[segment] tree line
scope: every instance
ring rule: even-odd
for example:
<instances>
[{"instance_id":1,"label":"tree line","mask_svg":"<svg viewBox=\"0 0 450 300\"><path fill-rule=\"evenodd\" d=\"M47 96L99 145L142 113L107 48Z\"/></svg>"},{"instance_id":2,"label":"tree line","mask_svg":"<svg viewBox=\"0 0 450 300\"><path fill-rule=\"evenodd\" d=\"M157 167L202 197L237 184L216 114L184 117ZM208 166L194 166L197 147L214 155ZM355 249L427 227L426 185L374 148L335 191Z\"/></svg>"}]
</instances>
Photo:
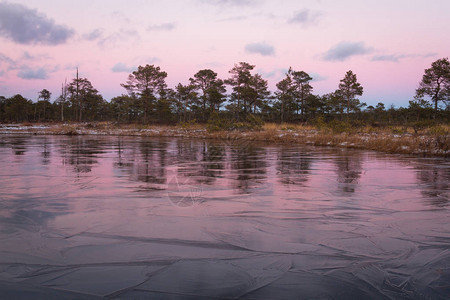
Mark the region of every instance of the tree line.
<instances>
[{"instance_id":1,"label":"tree line","mask_svg":"<svg viewBox=\"0 0 450 300\"><path fill-rule=\"evenodd\" d=\"M276 84L277 90L272 94L268 88L268 82L260 74L252 72L256 66L245 62L236 63L229 73L229 79L220 79L212 69L201 69L189 79L189 83L184 85L180 83L173 88L169 88L166 83L167 73L158 66L150 65L140 66L128 76L126 82L121 84L126 93L106 101L93 86L87 78L79 78L77 69L76 77L70 82L62 84L60 95L51 103L52 95L46 88L39 92L36 103L18 94L10 98L0 97L0 122L59 122L114 121L118 123L169 124L192 122L225 122L229 124L247 122L298 122L311 123L320 120L342 120L377 124L384 123L394 124L432 120L449 121L450 95L450 64L448 58L442 58L432 63L431 67L425 70L414 97L407 108L388 108L380 101L375 107L362 102L357 97L363 95L364 90L355 73L349 70L340 81L335 91L324 95L313 94L312 77L305 72L289 68L284 78ZM231 92L227 95L227 85Z\"/></svg>"}]
</instances>

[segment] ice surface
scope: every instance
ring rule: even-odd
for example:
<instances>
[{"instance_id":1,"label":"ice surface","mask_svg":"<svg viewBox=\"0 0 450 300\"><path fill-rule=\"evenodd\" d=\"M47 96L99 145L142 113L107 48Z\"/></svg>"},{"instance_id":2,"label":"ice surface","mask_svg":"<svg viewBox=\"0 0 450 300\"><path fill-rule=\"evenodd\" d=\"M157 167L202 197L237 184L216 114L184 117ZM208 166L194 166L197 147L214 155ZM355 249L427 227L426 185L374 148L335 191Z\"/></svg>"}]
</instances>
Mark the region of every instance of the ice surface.
<instances>
[{"instance_id":1,"label":"ice surface","mask_svg":"<svg viewBox=\"0 0 450 300\"><path fill-rule=\"evenodd\" d=\"M294 298L333 299L448 299L450 295L450 255L449 198L450 164L448 159L415 158L353 150L296 146L270 146L238 141L206 141L186 139L167 139L136 137L32 136L7 134L0 138L0 298L11 299L231 299L290 299Z\"/></svg>"}]
</instances>

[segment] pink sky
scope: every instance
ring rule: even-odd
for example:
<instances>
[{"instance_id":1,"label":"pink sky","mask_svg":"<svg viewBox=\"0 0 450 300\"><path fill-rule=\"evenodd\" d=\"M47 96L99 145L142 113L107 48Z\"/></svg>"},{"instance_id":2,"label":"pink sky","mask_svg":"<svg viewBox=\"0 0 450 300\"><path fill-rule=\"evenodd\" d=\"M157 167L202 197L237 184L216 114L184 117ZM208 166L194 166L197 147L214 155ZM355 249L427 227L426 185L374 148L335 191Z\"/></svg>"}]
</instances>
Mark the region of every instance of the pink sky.
<instances>
[{"instance_id":1,"label":"pink sky","mask_svg":"<svg viewBox=\"0 0 450 300\"><path fill-rule=\"evenodd\" d=\"M436 60L450 55L450 40L446 37L450 31L450 0L342 1L320 0L313 1L227 0L170 0L166 1L102 0L57 1L49 0L11 0L0 2L0 95L8 97L18 93L35 101L39 91L45 88L52 92L52 101L58 97L62 82L73 79L78 65L81 77L87 77L107 100L126 92L120 85L138 65L155 64L168 73L167 83L171 88L180 82L185 84L199 69L210 68L225 80L234 64L243 61L256 65L255 70L268 80L272 91L289 67L307 72L315 79L312 84L317 95L333 92L346 72L352 69L365 89L361 101L374 105L381 101L387 105L407 106L425 70Z\"/></svg>"}]
</instances>

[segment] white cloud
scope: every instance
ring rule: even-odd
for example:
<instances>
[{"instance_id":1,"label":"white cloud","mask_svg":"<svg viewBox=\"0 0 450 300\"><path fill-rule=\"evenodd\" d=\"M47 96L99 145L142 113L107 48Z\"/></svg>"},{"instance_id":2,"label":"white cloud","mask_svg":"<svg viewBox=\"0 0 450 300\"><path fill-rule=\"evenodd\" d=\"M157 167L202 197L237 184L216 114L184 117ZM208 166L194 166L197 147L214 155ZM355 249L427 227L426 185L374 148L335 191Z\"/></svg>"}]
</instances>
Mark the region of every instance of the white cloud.
<instances>
[{"instance_id":1,"label":"white cloud","mask_svg":"<svg viewBox=\"0 0 450 300\"><path fill-rule=\"evenodd\" d=\"M257 0L200 0L200 2L207 4L213 5L230 6L251 6L259 3L258 2Z\"/></svg>"},{"instance_id":2,"label":"white cloud","mask_svg":"<svg viewBox=\"0 0 450 300\"><path fill-rule=\"evenodd\" d=\"M104 32L104 30L100 28L98 28L88 33L83 35L83 38L89 41L93 41L99 39L103 36Z\"/></svg>"},{"instance_id":3,"label":"white cloud","mask_svg":"<svg viewBox=\"0 0 450 300\"><path fill-rule=\"evenodd\" d=\"M136 30L128 29L129 30L122 29L120 29L122 30L118 31L98 40L98 45L101 47L113 47L117 45L117 43L127 41L134 40L138 40L141 38Z\"/></svg>"},{"instance_id":4,"label":"white cloud","mask_svg":"<svg viewBox=\"0 0 450 300\"><path fill-rule=\"evenodd\" d=\"M48 76L48 72L45 68L41 67L33 69L34 68L26 68L22 70L19 71L17 75L19 78L31 80L32 79L46 79L50 76Z\"/></svg>"},{"instance_id":5,"label":"white cloud","mask_svg":"<svg viewBox=\"0 0 450 300\"><path fill-rule=\"evenodd\" d=\"M128 66L120 61L113 66L111 70L116 73L119 72L123 72L130 73L136 70L138 68L134 66Z\"/></svg>"},{"instance_id":6,"label":"white cloud","mask_svg":"<svg viewBox=\"0 0 450 300\"><path fill-rule=\"evenodd\" d=\"M30 9L22 5L5 2L0 2L0 35L13 41L20 44L40 44L55 45L64 43L73 35L74 31L66 26L56 24L53 20L48 18L44 15L35 10Z\"/></svg>"},{"instance_id":7,"label":"white cloud","mask_svg":"<svg viewBox=\"0 0 450 300\"><path fill-rule=\"evenodd\" d=\"M264 42L258 42L260 43L255 43L247 44L245 47L246 52L251 53L255 53L260 54L264 56L271 56L275 55L275 48L271 45L268 44Z\"/></svg>"},{"instance_id":8,"label":"white cloud","mask_svg":"<svg viewBox=\"0 0 450 300\"><path fill-rule=\"evenodd\" d=\"M331 48L323 54L323 59L327 61L344 61L349 58L353 56L369 54L369 53L373 52L373 48L364 46L366 45L362 42L342 42Z\"/></svg>"},{"instance_id":9,"label":"white cloud","mask_svg":"<svg viewBox=\"0 0 450 300\"><path fill-rule=\"evenodd\" d=\"M297 11L288 21L288 23L293 24L301 24L305 26L316 24L321 14L320 12L313 12L307 9L303 9L305 10Z\"/></svg>"},{"instance_id":10,"label":"white cloud","mask_svg":"<svg viewBox=\"0 0 450 300\"><path fill-rule=\"evenodd\" d=\"M172 22L173 23L165 23L153 25L148 26L147 30L150 31L171 31L175 29L176 28L176 24Z\"/></svg>"},{"instance_id":11,"label":"white cloud","mask_svg":"<svg viewBox=\"0 0 450 300\"><path fill-rule=\"evenodd\" d=\"M423 58L432 57L437 55L437 53L428 53L426 54L388 54L374 55L371 59L371 61L380 62L378 61L387 62L398 62L402 59L411 58Z\"/></svg>"}]
</instances>

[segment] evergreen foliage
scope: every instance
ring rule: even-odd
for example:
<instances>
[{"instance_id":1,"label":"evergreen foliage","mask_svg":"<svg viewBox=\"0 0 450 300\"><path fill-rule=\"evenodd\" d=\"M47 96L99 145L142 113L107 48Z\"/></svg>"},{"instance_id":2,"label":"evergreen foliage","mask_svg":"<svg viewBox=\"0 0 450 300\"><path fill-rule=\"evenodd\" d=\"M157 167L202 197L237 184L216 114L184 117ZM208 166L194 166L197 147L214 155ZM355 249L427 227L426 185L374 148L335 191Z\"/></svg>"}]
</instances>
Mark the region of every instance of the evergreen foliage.
<instances>
[{"instance_id":1,"label":"evergreen foliage","mask_svg":"<svg viewBox=\"0 0 450 300\"><path fill-rule=\"evenodd\" d=\"M209 69L200 70L191 77L187 85L179 84L173 89L168 88L166 83L167 73L157 66L151 65L140 66L128 76L126 83L121 84L127 93L113 98L108 103L88 79L76 77L71 82L62 84L60 95L51 103L52 94L46 89L42 89L38 94L35 102L25 98L18 94L9 98L0 96L0 122L62 122L113 121L118 123L165 124L188 124L199 122L206 124L209 131L226 130L260 129L264 122L272 122L291 123L300 122L328 128L337 133L350 130L354 126L365 125L379 126L406 125L419 129L427 124L436 127L438 123L448 123L450 119L449 107L450 93L450 63L446 57L432 63L430 68L426 69L417 89L415 98L410 101L407 108L387 107L381 102L374 106L361 103L357 96L363 95L363 88L352 71L348 71L340 82L337 91L323 95L313 95L312 77L304 71L297 71L289 68L284 78L276 84L277 89L272 96L268 88L268 82L259 73L253 73L255 66L245 62L238 63L229 71L230 77L224 80L218 78L217 73ZM227 95L226 85L230 86L230 94Z\"/></svg>"}]
</instances>

